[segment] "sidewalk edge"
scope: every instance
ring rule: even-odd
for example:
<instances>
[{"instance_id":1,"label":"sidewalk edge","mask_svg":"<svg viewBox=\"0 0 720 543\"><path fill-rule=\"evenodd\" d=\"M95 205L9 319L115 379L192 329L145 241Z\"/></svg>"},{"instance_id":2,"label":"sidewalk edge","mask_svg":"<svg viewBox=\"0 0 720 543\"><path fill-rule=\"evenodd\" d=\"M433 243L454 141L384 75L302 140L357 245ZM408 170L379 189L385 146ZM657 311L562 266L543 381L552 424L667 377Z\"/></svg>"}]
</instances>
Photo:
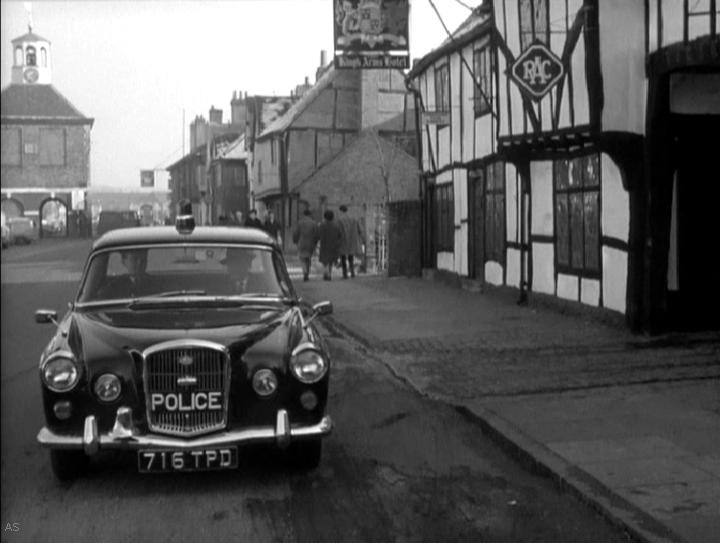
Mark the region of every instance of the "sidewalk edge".
<instances>
[{"instance_id":1,"label":"sidewalk edge","mask_svg":"<svg viewBox=\"0 0 720 543\"><path fill-rule=\"evenodd\" d=\"M479 405L461 404L455 407L478 423L484 431L506 450L536 472L553 479L561 488L570 490L574 495L618 528L626 532L633 540L644 543L687 543L687 541L651 516L611 490L601 482L524 433L519 429L490 409Z\"/></svg>"}]
</instances>

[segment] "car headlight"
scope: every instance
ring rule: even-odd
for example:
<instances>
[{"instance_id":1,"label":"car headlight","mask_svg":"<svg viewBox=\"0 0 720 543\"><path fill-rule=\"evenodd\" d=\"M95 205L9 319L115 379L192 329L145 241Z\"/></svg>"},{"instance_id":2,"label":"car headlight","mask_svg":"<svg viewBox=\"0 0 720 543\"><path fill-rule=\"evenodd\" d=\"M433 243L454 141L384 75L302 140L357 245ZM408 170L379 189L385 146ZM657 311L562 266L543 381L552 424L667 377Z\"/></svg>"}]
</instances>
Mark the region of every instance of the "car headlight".
<instances>
[{"instance_id":1,"label":"car headlight","mask_svg":"<svg viewBox=\"0 0 720 543\"><path fill-rule=\"evenodd\" d=\"M41 376L44 383L49 389L55 392L67 392L73 389L79 380L80 372L77 363L71 353L61 352L54 355L43 363L41 370Z\"/></svg>"},{"instance_id":2,"label":"car headlight","mask_svg":"<svg viewBox=\"0 0 720 543\"><path fill-rule=\"evenodd\" d=\"M108 402L114 402L120 395L122 388L120 380L116 375L108 373L98 377L93 388L96 395L101 401Z\"/></svg>"},{"instance_id":3,"label":"car headlight","mask_svg":"<svg viewBox=\"0 0 720 543\"><path fill-rule=\"evenodd\" d=\"M319 350L313 344L304 344L299 346L294 350L290 360L290 368L293 374L299 381L309 384L319 381L327 373L328 367L328 363Z\"/></svg>"},{"instance_id":4,"label":"car headlight","mask_svg":"<svg viewBox=\"0 0 720 543\"><path fill-rule=\"evenodd\" d=\"M272 370L264 368L266 369L260 369L253 374L252 383L253 388L258 395L264 397L270 396L277 390L278 382L276 375Z\"/></svg>"}]
</instances>

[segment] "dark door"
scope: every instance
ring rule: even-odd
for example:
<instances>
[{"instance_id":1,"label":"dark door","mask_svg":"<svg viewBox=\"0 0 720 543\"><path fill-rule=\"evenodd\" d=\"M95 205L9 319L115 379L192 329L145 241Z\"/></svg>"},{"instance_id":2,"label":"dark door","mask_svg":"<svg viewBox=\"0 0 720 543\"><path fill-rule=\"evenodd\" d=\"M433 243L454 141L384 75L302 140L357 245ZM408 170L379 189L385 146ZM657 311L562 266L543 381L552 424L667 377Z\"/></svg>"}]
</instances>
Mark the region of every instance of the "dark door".
<instances>
[{"instance_id":1,"label":"dark door","mask_svg":"<svg viewBox=\"0 0 720 543\"><path fill-rule=\"evenodd\" d=\"M470 203L470 225L469 240L470 268L469 272L471 277L480 281L484 280L484 178L484 170L483 168L469 172L468 178L468 199Z\"/></svg>"}]
</instances>

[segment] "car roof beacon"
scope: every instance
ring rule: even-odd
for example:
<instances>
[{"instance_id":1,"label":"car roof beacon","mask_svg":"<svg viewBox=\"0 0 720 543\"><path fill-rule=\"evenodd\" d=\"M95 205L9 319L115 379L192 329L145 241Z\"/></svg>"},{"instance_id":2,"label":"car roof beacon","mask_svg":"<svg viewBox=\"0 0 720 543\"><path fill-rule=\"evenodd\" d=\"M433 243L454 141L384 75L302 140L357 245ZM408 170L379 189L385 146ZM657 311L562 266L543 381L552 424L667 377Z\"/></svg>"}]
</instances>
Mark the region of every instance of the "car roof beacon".
<instances>
[{"instance_id":1,"label":"car roof beacon","mask_svg":"<svg viewBox=\"0 0 720 543\"><path fill-rule=\"evenodd\" d=\"M176 219L176 229L179 233L184 235L192 233L195 227L195 220L192 211L192 203L188 200L183 200L180 204L179 208L179 213Z\"/></svg>"}]
</instances>

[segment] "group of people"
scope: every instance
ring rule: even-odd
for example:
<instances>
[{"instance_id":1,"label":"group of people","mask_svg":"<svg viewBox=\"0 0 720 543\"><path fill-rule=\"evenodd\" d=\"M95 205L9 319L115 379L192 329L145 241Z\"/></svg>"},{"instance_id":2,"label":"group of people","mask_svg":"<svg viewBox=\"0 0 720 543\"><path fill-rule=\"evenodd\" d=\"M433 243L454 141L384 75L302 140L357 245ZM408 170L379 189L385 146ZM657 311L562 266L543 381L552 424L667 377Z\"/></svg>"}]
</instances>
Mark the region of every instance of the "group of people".
<instances>
[{"instance_id":1,"label":"group of people","mask_svg":"<svg viewBox=\"0 0 720 543\"><path fill-rule=\"evenodd\" d=\"M256 209L251 209L244 223L244 226L257 228L265 231L277 241L281 244L281 226L276 218L273 210L268 210L264 222L258 218Z\"/></svg>"},{"instance_id":2,"label":"group of people","mask_svg":"<svg viewBox=\"0 0 720 543\"><path fill-rule=\"evenodd\" d=\"M310 210L306 209L303 216L293 230L293 242L297 245L299 258L303 268L303 280L307 281L309 276L311 260L319 243L319 260L324 267L323 280L332 280L332 268L339 260L342 268L343 278L355 277L355 256L363 255L363 245L365 241L364 233L359 221L347 214L348 208L343 204L339 208L340 214L336 220L334 211L326 210L323 215L323 220L319 225L314 221Z\"/></svg>"}]
</instances>

